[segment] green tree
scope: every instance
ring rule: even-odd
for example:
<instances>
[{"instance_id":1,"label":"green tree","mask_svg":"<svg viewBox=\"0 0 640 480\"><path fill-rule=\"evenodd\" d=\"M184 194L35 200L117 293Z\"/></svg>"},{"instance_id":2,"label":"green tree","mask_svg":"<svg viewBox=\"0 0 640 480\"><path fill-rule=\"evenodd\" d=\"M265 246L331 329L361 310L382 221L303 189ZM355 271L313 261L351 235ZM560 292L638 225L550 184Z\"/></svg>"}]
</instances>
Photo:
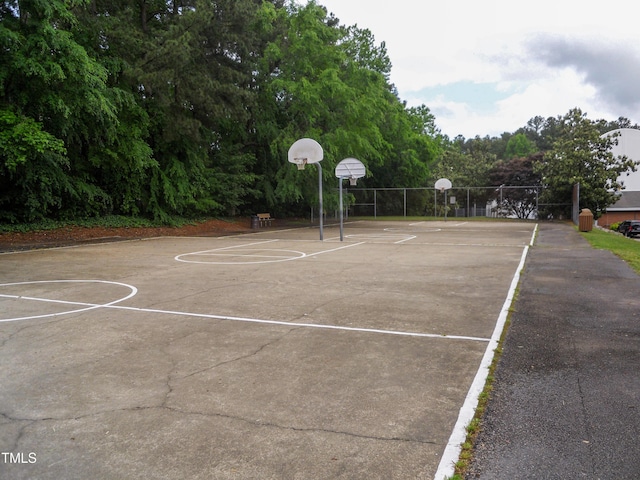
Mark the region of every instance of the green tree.
<instances>
[{"instance_id":1,"label":"green tree","mask_svg":"<svg viewBox=\"0 0 640 480\"><path fill-rule=\"evenodd\" d=\"M382 130L383 136L390 147L383 162L373 166L371 181L365 184L378 187L404 187L411 188L428 186L432 168L441 152L443 147L443 141L435 125L434 117L428 108L424 105L407 109L404 105L396 101L391 101Z\"/></svg>"},{"instance_id":2,"label":"green tree","mask_svg":"<svg viewBox=\"0 0 640 480\"><path fill-rule=\"evenodd\" d=\"M599 129L602 134L606 133L613 130L627 128L640 129L640 125L636 124L632 124L631 120L627 118L623 117L619 117L618 119L613 121L609 121L601 120L599 123Z\"/></svg>"},{"instance_id":3,"label":"green tree","mask_svg":"<svg viewBox=\"0 0 640 480\"><path fill-rule=\"evenodd\" d=\"M96 50L112 68L112 81L124 90L135 94L137 103L149 119L145 129L147 142L153 151L155 163L148 173L147 190L143 198L143 209L155 218L166 219L173 214L191 215L201 213L235 213L250 196L255 195L253 166L256 160L248 136L249 113L254 101L253 74L256 59L259 53L259 32L256 25L260 3L253 0L201 0L174 2L152 1L141 2L93 0L91 14L86 18L87 31L96 32Z\"/></svg>"},{"instance_id":4,"label":"green tree","mask_svg":"<svg viewBox=\"0 0 640 480\"><path fill-rule=\"evenodd\" d=\"M38 1L5 1L2 6L2 21L0 25L0 107L5 113L5 120L13 124L14 141L18 125L29 127L21 143L30 143L36 130L47 134L51 145L64 144L64 149L32 150L9 175L5 171L0 178L4 190L13 192L5 207L13 219L31 220L44 217L64 217L105 213L113 209L114 200L107 188L96 179L96 157L91 153L100 151L105 155L116 152L122 140L118 135L120 122L119 116L121 107L132 102L120 91L110 88L107 82L108 72L77 39L78 23L74 11L83 9L88 2L81 0L53 0L48 2ZM125 151L138 152L130 142L123 142ZM18 119L16 124L11 118Z\"/></svg>"},{"instance_id":5,"label":"green tree","mask_svg":"<svg viewBox=\"0 0 640 480\"><path fill-rule=\"evenodd\" d=\"M40 218L43 213L60 204L59 191L73 188L65 184L68 162L65 156L66 151L63 142L52 135L42 130L42 126L31 118L17 115L9 110L0 110L0 221L13 223ZM54 175L48 176L52 171Z\"/></svg>"},{"instance_id":6,"label":"green tree","mask_svg":"<svg viewBox=\"0 0 640 480\"><path fill-rule=\"evenodd\" d=\"M107 213L144 214L168 221L173 214L244 213L258 206L279 213L302 213L317 200L317 183L313 167L300 174L285 160L288 147L300 137L315 137L325 148L324 175L326 185L334 185L333 167L346 156L356 156L368 167L368 186L423 186L443 143L428 107L407 108L389 81L391 66L384 42L378 44L369 30L344 26L313 0L304 6L284 0L143 0L15 0L2 2L0 29L0 115L2 126L0 152L0 182L5 219L99 215ZM326 205L338 202L333 188L328 188Z\"/></svg>"},{"instance_id":7,"label":"green tree","mask_svg":"<svg viewBox=\"0 0 640 480\"><path fill-rule=\"evenodd\" d=\"M449 142L434 168L432 174L432 182L440 178L448 178L456 187L485 187L491 185L489 178L489 173L493 165L497 162L496 155L491 152L491 142L489 138L482 139L478 137L470 141L458 136L453 142Z\"/></svg>"},{"instance_id":8,"label":"green tree","mask_svg":"<svg viewBox=\"0 0 640 480\"><path fill-rule=\"evenodd\" d=\"M573 186L580 183L580 208L589 208L597 218L606 207L614 203L616 199L614 191L622 187L616 182L619 175L631 168L635 169L636 162L630 159L614 157L610 150L615 139L610 137L602 137L598 127L598 122L591 121L579 108L570 110L565 116L557 118L558 135L551 150L545 153L542 159L534 165L534 171L540 175L544 188L541 201L552 206L547 212L556 216L560 214L568 215L567 206L571 205Z\"/></svg>"},{"instance_id":9,"label":"green tree","mask_svg":"<svg viewBox=\"0 0 640 480\"><path fill-rule=\"evenodd\" d=\"M541 184L540 177L534 170L533 165L542 159L542 152L526 157L515 157L505 161L500 161L495 164L489 173L489 178L492 185L497 187L495 198L499 209L503 215L526 219L536 212Z\"/></svg>"},{"instance_id":10,"label":"green tree","mask_svg":"<svg viewBox=\"0 0 640 480\"><path fill-rule=\"evenodd\" d=\"M536 149L535 145L528 139L524 133L518 133L509 139L506 146L505 157L508 160L514 158L522 158L535 153Z\"/></svg>"},{"instance_id":11,"label":"green tree","mask_svg":"<svg viewBox=\"0 0 640 480\"><path fill-rule=\"evenodd\" d=\"M287 17L280 12L271 12L274 37L267 45L258 70L262 80L258 103L257 135L263 142L270 139L270 154L262 166L264 174L261 178L268 203L301 213L317 201L317 177L314 166L298 173L286 160L287 149L297 138L310 137L318 141L324 148L323 172L326 185L334 185L333 167L343 158L356 157L366 165L369 176L360 183L371 187L423 183L438 146L432 135L433 118L427 108L410 110L398 99L394 87L389 83L390 63L384 43L378 45L369 30L341 26L338 19L327 15L326 9L312 1L304 6L290 5ZM333 187L325 195L325 204L330 209L338 203Z\"/></svg>"}]
</instances>

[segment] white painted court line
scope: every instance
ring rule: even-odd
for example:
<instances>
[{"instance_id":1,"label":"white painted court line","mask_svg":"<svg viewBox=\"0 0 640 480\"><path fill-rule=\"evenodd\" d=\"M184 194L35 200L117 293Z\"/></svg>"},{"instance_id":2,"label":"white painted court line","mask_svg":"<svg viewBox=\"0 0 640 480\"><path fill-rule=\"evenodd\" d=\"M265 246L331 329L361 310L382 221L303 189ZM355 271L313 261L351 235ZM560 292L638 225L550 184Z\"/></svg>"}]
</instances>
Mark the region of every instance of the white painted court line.
<instances>
[{"instance_id":1,"label":"white painted court line","mask_svg":"<svg viewBox=\"0 0 640 480\"><path fill-rule=\"evenodd\" d=\"M403 243L407 241L412 240L418 237L415 236L410 236L406 238L405 239L394 242L394 244L398 244Z\"/></svg>"},{"instance_id":2,"label":"white painted court line","mask_svg":"<svg viewBox=\"0 0 640 480\"><path fill-rule=\"evenodd\" d=\"M292 259L290 255L277 255L255 254L243 253L239 254L227 253L228 254L216 253L211 253L209 254L203 254L203 256L218 257L231 258L235 257L242 258L270 258L285 259L290 260ZM272 252L280 251L283 252L295 252L288 250L269 250ZM296 253L301 253L300 251Z\"/></svg>"},{"instance_id":3,"label":"white painted court line","mask_svg":"<svg viewBox=\"0 0 640 480\"><path fill-rule=\"evenodd\" d=\"M511 244L489 243L479 243L441 242L421 242L417 243L417 245L445 246L475 247L489 247L512 248L521 248L525 245L521 244Z\"/></svg>"},{"instance_id":4,"label":"white painted court line","mask_svg":"<svg viewBox=\"0 0 640 480\"><path fill-rule=\"evenodd\" d=\"M0 318L0 322L9 322L45 318L83 312L103 307L108 307L124 301L135 296L137 292L137 288L131 285L118 282L98 280L51 280L47 281L30 281L1 284L0 287L11 286L56 283L101 283L122 286L131 290L128 295L105 304L94 304L42 298L17 295L0 294L0 298L6 298L20 300L25 300L61 304L88 307L74 310L31 316L4 319Z\"/></svg>"},{"instance_id":5,"label":"white painted court line","mask_svg":"<svg viewBox=\"0 0 640 480\"><path fill-rule=\"evenodd\" d=\"M270 252L288 252L292 255L275 255L247 253L245 252L257 251L258 249L246 249L249 247L270 243L279 242L280 240L274 239L265 241L248 243L248 244L235 245L196 252L192 252L175 256L174 260L185 263L203 264L234 265L260 264L281 262L297 260L304 258L315 256L361 245L366 242L359 242L346 245L313 253L307 253L295 250L279 249L260 249L258 251ZM253 258L260 257L266 259L244 261L240 260L227 262L214 260L210 261L185 259L190 256L199 257L216 257ZM237 250L239 253L227 253L231 250Z\"/></svg>"},{"instance_id":6,"label":"white painted court line","mask_svg":"<svg viewBox=\"0 0 640 480\"><path fill-rule=\"evenodd\" d=\"M305 328L333 330L392 335L416 337L437 338L444 339L489 342L488 338L465 336L434 334L416 332L350 327L336 325L293 322L260 319L243 317L227 316L208 314L198 314L185 312L161 310L114 305L105 308L109 308L150 313L167 314L229 321L253 323Z\"/></svg>"},{"instance_id":7,"label":"white painted court line","mask_svg":"<svg viewBox=\"0 0 640 480\"><path fill-rule=\"evenodd\" d=\"M412 226L415 226L428 225L432 224L432 221L421 221L417 222L411 223L408 225ZM451 223L450 226L454 226L455 227L463 225L464 225L470 222L467 221L463 221L465 222L455 223ZM442 231L439 227L438 229L433 231Z\"/></svg>"},{"instance_id":8,"label":"white painted court line","mask_svg":"<svg viewBox=\"0 0 640 480\"><path fill-rule=\"evenodd\" d=\"M409 240L415 239L417 237L415 235L403 233L372 233L368 234L354 234L346 235L345 238L356 239L362 239L365 243L368 239L371 243L380 243L382 240L385 244L392 240L394 244L399 244Z\"/></svg>"},{"instance_id":9,"label":"white painted court line","mask_svg":"<svg viewBox=\"0 0 640 480\"><path fill-rule=\"evenodd\" d=\"M266 240L239 245L234 245L201 251L196 252L192 252L185 254L178 255L173 258L179 261L179 258L183 256L190 255L196 255L205 254L209 252L218 251L222 251L232 249L241 248L258 245L262 245L268 243L272 243L280 240L274 239Z\"/></svg>"},{"instance_id":10,"label":"white painted court line","mask_svg":"<svg viewBox=\"0 0 640 480\"><path fill-rule=\"evenodd\" d=\"M7 322L42 318L82 312L99 308L105 308L130 311L134 312L191 317L227 321L252 323L293 327L334 330L403 336L486 342L490 342L488 338L467 336L436 334L416 332L350 327L335 325L283 321L231 316L146 308L122 306L116 304L134 296L137 291L133 286L125 285L133 289L130 295L106 304L96 304L88 302L80 302L14 295L0 294L0 297L5 298L62 304L85 307L81 309L42 315L9 319L0 319L0 322ZM38 282L24 282L25 284ZM116 282L103 282L107 283L118 283Z\"/></svg>"},{"instance_id":11,"label":"white painted court line","mask_svg":"<svg viewBox=\"0 0 640 480\"><path fill-rule=\"evenodd\" d=\"M466 439L466 429L472 420L482 392L488 376L490 367L507 319L527 256L528 252L534 241L538 227L537 223L532 234L530 244L523 249L520 262L513 277L512 281L492 335L482 359L478 370L469 390L464 403L460 410L458 418L440 461L434 480L443 480L453 476L455 471L455 464L459 458L462 445Z\"/></svg>"}]
</instances>

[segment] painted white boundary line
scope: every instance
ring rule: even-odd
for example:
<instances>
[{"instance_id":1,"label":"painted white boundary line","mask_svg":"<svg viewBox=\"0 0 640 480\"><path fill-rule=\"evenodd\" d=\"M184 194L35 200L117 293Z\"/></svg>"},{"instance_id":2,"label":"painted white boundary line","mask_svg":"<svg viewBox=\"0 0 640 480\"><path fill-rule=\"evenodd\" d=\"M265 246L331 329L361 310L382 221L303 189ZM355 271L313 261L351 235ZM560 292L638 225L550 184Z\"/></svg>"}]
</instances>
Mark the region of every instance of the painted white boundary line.
<instances>
[{"instance_id":1,"label":"painted white boundary line","mask_svg":"<svg viewBox=\"0 0 640 480\"><path fill-rule=\"evenodd\" d=\"M204 264L234 265L260 264L281 262L297 260L304 258L311 257L344 249L364 244L366 242L359 242L313 253L307 254L303 252L294 250L274 249L270 250L274 252L286 252L295 253L295 255L285 255L271 256L272 260L262 260L226 262L222 261L206 261L188 260L184 257L193 256L208 256L212 257L221 255L240 257L262 257L266 259L267 255L244 254L241 250L247 247L281 241L279 240L268 240L265 241L236 245L214 249L177 255L174 260L185 263ZM237 250L241 253L231 255L227 254L219 254L215 252L229 251L230 250Z\"/></svg>"},{"instance_id":2,"label":"painted white boundary line","mask_svg":"<svg viewBox=\"0 0 640 480\"><path fill-rule=\"evenodd\" d=\"M137 294L137 288L131 285L119 282L99 280L50 280L46 281L31 281L2 284L0 286L10 286L34 284L59 283L101 283L121 286L130 289L130 293L123 297L104 304L95 304L42 298L17 295L0 294L0 298L8 298L12 299L36 301L86 307L74 310L31 316L4 319L0 318L0 323L45 318L83 312L103 307L109 307L121 302L128 300Z\"/></svg>"},{"instance_id":3,"label":"painted white boundary line","mask_svg":"<svg viewBox=\"0 0 640 480\"><path fill-rule=\"evenodd\" d=\"M145 313L182 316L229 321L253 323L284 326L334 330L416 337L436 338L454 340L489 342L488 338L465 336L400 331L340 326L336 325L292 322L220 315L156 309L124 306L115 304L131 297L138 291L133 286L122 284L118 284L132 288L132 293L126 297L106 304L97 304L86 302L67 301L16 295L0 294L0 298L9 298L86 307L81 309L42 315L9 319L0 319L0 322L6 322L41 318L81 312L99 308L106 308ZM27 284L40 282L23 282ZM86 280L82 282L91 282L91 280ZM103 282L107 283L118 283L116 282Z\"/></svg>"},{"instance_id":4,"label":"painted white boundary line","mask_svg":"<svg viewBox=\"0 0 640 480\"><path fill-rule=\"evenodd\" d=\"M484 388L491 364L506 322L520 278L529 249L533 244L538 227L536 223L529 245L524 248L520 261L513 278L506 298L499 316L493 333L480 364L479 368L469 390L464 403L460 410L458 418L440 461L434 480L442 480L452 477L455 471L455 464L458 460L461 452L461 447L466 439L466 428L472 420L481 394Z\"/></svg>"},{"instance_id":5,"label":"painted white boundary line","mask_svg":"<svg viewBox=\"0 0 640 480\"><path fill-rule=\"evenodd\" d=\"M189 316L199 318L205 318L229 321L253 323L285 326L346 331L404 336L434 338L485 342L489 342L490 339L478 337L435 334L376 329L340 326L336 325L292 322L241 317L215 315L213 314L202 314L174 311L159 310L143 308L129 307L115 305L106 307L109 308L148 313L168 314L172 315Z\"/></svg>"}]
</instances>

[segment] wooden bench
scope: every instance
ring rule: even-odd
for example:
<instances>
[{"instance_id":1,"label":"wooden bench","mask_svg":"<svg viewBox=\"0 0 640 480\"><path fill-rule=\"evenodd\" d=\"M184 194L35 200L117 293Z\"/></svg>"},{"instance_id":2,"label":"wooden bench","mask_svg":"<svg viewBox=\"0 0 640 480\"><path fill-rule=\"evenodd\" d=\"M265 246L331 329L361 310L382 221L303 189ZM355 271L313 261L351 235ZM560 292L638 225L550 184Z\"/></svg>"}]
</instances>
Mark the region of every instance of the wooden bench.
<instances>
[{"instance_id":1,"label":"wooden bench","mask_svg":"<svg viewBox=\"0 0 640 480\"><path fill-rule=\"evenodd\" d=\"M270 214L271 213L259 213L255 216L257 216L259 221L260 227L269 226L271 226L272 218Z\"/></svg>"}]
</instances>

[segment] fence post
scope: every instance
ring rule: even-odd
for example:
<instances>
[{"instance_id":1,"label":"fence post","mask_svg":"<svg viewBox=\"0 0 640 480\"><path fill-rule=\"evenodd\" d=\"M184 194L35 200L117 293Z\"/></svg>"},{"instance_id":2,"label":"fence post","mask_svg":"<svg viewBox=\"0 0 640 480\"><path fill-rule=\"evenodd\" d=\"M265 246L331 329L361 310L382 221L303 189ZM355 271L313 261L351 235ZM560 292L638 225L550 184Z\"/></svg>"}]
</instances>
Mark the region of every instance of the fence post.
<instances>
[{"instance_id":1,"label":"fence post","mask_svg":"<svg viewBox=\"0 0 640 480\"><path fill-rule=\"evenodd\" d=\"M403 189L404 197L404 217L408 216L407 215L407 192L406 188Z\"/></svg>"},{"instance_id":2,"label":"fence post","mask_svg":"<svg viewBox=\"0 0 640 480\"><path fill-rule=\"evenodd\" d=\"M438 190L434 189L434 217L438 216L437 215L437 191Z\"/></svg>"},{"instance_id":3,"label":"fence post","mask_svg":"<svg viewBox=\"0 0 640 480\"><path fill-rule=\"evenodd\" d=\"M377 218L377 189L374 189L374 218Z\"/></svg>"}]
</instances>

